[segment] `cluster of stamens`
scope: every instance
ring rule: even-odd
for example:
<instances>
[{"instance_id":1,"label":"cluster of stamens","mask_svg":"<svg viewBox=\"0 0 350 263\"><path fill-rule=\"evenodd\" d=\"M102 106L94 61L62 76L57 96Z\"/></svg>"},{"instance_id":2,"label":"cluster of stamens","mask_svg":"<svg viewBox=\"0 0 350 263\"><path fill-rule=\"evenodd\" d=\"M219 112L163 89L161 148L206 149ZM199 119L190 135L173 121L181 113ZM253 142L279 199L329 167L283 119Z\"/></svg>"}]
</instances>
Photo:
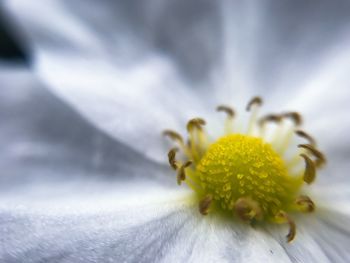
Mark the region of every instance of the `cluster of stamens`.
<instances>
[{"instance_id":1,"label":"cluster of stamens","mask_svg":"<svg viewBox=\"0 0 350 263\"><path fill-rule=\"evenodd\" d=\"M199 195L199 212L204 215L217 209L232 213L242 220L252 224L260 221L289 224L288 243L294 239L296 231L296 226L289 213L297 211L308 212L315 211L315 204L308 196L303 193L303 185L313 183L316 177L316 171L325 164L325 157L316 147L316 141L307 133L299 128L302 124L302 116L295 112L287 112L279 114L271 114L258 118L258 112L263 100L259 97L254 97L248 104L246 110L251 112L247 129L242 132L235 124L235 112L232 108L223 105L216 107L218 111L226 113L225 130L224 135L216 140L211 140L203 127L207 124L203 118L193 118L187 123L188 141L184 140L180 134L171 130L167 130L163 133L177 143L177 147L172 148L168 154L169 165L177 172L177 182L180 186L183 181ZM297 137L307 142L294 147L292 154L287 154Z\"/></svg>"}]
</instances>

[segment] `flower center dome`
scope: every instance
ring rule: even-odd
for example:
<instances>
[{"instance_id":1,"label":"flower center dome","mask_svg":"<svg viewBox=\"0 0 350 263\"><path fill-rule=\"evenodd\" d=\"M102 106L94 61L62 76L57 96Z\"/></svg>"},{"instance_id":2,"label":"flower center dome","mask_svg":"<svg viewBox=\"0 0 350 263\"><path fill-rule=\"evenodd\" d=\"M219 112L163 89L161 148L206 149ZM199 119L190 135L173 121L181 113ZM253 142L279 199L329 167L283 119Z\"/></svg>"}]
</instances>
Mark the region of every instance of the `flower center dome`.
<instances>
[{"instance_id":1,"label":"flower center dome","mask_svg":"<svg viewBox=\"0 0 350 263\"><path fill-rule=\"evenodd\" d=\"M194 118L187 123L188 138L186 142L178 132L167 130L163 133L178 143L178 147L171 148L168 154L169 163L173 169L177 171L177 181L179 185L184 182L196 193L199 199L199 212L204 215L219 208L234 215L246 222L253 224L262 221L276 223L287 223L290 229L286 239L290 242L295 238L296 226L289 214L291 212L312 212L315 208L314 202L303 192L305 183L309 185L315 180L317 169L321 168L326 161L324 155L317 149L315 140L307 133L299 129L302 123L301 115L293 111L279 114L271 114L258 118L258 110L262 103L261 98L255 97L248 103L247 110L251 112L247 128L241 129L235 126L235 111L227 106L219 106L216 110L225 112L227 116L224 127L225 134L213 141L204 130L206 122L201 118ZM296 144L298 140L306 140L307 143ZM176 155L180 151L180 156Z\"/></svg>"},{"instance_id":2,"label":"flower center dome","mask_svg":"<svg viewBox=\"0 0 350 263\"><path fill-rule=\"evenodd\" d=\"M223 209L228 209L233 210L236 200L248 196L260 206L259 217L273 216L281 209L285 210L295 199L303 182L301 177L290 176L283 160L276 152L271 145L265 142L260 138L238 134L224 136L210 146L198 165L197 170L198 175L202 188L212 195L214 199L219 201Z\"/></svg>"}]
</instances>

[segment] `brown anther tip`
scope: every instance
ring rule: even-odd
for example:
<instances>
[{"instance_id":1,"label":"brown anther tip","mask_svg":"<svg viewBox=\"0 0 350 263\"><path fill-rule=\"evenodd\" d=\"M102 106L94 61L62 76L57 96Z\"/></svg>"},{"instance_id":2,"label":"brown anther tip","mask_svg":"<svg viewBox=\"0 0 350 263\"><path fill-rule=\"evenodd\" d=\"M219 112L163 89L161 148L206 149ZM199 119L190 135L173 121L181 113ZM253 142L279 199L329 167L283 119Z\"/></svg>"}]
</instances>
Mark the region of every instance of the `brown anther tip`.
<instances>
[{"instance_id":1,"label":"brown anther tip","mask_svg":"<svg viewBox=\"0 0 350 263\"><path fill-rule=\"evenodd\" d=\"M186 178L185 169L191 165L192 163L192 161L188 161L180 167L178 171L177 177L177 181L178 185L181 185L181 182L185 180L186 180Z\"/></svg>"},{"instance_id":2,"label":"brown anther tip","mask_svg":"<svg viewBox=\"0 0 350 263\"><path fill-rule=\"evenodd\" d=\"M302 121L303 122L301 114L300 114L297 112L287 112L282 114L283 117L291 119L295 124L297 126L298 126L302 125Z\"/></svg>"},{"instance_id":3,"label":"brown anther tip","mask_svg":"<svg viewBox=\"0 0 350 263\"><path fill-rule=\"evenodd\" d=\"M304 158L305 162L305 169L303 178L306 183L309 184L313 182L315 180L316 176L316 172L315 165L311 159L305 154L300 154L300 156Z\"/></svg>"},{"instance_id":4,"label":"brown anther tip","mask_svg":"<svg viewBox=\"0 0 350 263\"><path fill-rule=\"evenodd\" d=\"M259 120L259 125L261 126L267 122L273 122L277 123L281 122L282 118L282 116L280 115L274 114L271 114L267 115L263 117Z\"/></svg>"},{"instance_id":5,"label":"brown anther tip","mask_svg":"<svg viewBox=\"0 0 350 263\"><path fill-rule=\"evenodd\" d=\"M230 107L224 105L220 105L215 109L220 112L225 112L229 117L233 118L235 115L235 111Z\"/></svg>"},{"instance_id":6,"label":"brown anther tip","mask_svg":"<svg viewBox=\"0 0 350 263\"><path fill-rule=\"evenodd\" d=\"M301 196L299 196L296 200L296 204L300 205L301 206L306 206L306 212L313 212L315 210L315 206L314 202L307 196L303 195Z\"/></svg>"},{"instance_id":7,"label":"brown anther tip","mask_svg":"<svg viewBox=\"0 0 350 263\"><path fill-rule=\"evenodd\" d=\"M288 224L289 226L289 231L286 237L287 238L287 242L289 243L294 240L294 239L296 235L296 225L293 219L289 217L289 216L286 212L282 211L280 211L277 215L277 217L283 218Z\"/></svg>"},{"instance_id":8,"label":"brown anther tip","mask_svg":"<svg viewBox=\"0 0 350 263\"><path fill-rule=\"evenodd\" d=\"M193 162L192 161L188 161L182 166L185 168L190 167L188 166L192 165Z\"/></svg>"},{"instance_id":9,"label":"brown anther tip","mask_svg":"<svg viewBox=\"0 0 350 263\"><path fill-rule=\"evenodd\" d=\"M261 106L263 102L264 101L260 98L262 97L255 96L257 97L253 97L249 102L247 105L246 110L249 111L250 111L253 105Z\"/></svg>"},{"instance_id":10,"label":"brown anther tip","mask_svg":"<svg viewBox=\"0 0 350 263\"><path fill-rule=\"evenodd\" d=\"M260 220L262 219L262 212L260 207L258 203L250 198L248 197L242 197L238 199L237 199L235 203L235 211L239 218L243 220L244 221L248 222L255 218L255 219Z\"/></svg>"},{"instance_id":11,"label":"brown anther tip","mask_svg":"<svg viewBox=\"0 0 350 263\"><path fill-rule=\"evenodd\" d=\"M209 211L209 209L213 199L213 196L209 194L210 195L208 195L199 202L199 212L203 215L207 215Z\"/></svg>"},{"instance_id":12,"label":"brown anther tip","mask_svg":"<svg viewBox=\"0 0 350 263\"><path fill-rule=\"evenodd\" d=\"M204 119L200 118L194 118L190 120L187 124L187 130L190 132L194 127L198 129L199 129L203 128L200 126L204 126L206 123Z\"/></svg>"},{"instance_id":13,"label":"brown anther tip","mask_svg":"<svg viewBox=\"0 0 350 263\"><path fill-rule=\"evenodd\" d=\"M310 144L299 144L298 147L301 148L307 149L316 159L315 162L315 166L319 168L319 167L323 166L326 162L326 159L323 153L318 150L313 146Z\"/></svg>"},{"instance_id":14,"label":"brown anther tip","mask_svg":"<svg viewBox=\"0 0 350 263\"><path fill-rule=\"evenodd\" d=\"M183 139L181 135L174 131L170 130L164 130L163 133L164 136L167 136L173 140L176 140L180 142L181 143L183 143Z\"/></svg>"},{"instance_id":15,"label":"brown anther tip","mask_svg":"<svg viewBox=\"0 0 350 263\"><path fill-rule=\"evenodd\" d=\"M177 170L178 166L177 168L176 159L176 153L179 149L175 147L176 148L172 148L168 153L168 160L171 167L175 170Z\"/></svg>"},{"instance_id":16,"label":"brown anther tip","mask_svg":"<svg viewBox=\"0 0 350 263\"><path fill-rule=\"evenodd\" d=\"M296 130L295 133L299 136L306 139L309 143L311 145L314 147L316 146L316 140L310 135L304 131L302 130Z\"/></svg>"}]
</instances>

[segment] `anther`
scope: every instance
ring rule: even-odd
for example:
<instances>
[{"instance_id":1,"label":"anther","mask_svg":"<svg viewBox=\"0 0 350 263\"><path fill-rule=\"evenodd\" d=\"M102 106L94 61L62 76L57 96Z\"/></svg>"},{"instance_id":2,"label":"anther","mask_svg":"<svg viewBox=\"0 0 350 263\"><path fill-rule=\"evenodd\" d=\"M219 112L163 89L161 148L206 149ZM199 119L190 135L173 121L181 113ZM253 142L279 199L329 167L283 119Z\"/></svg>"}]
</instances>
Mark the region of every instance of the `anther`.
<instances>
[{"instance_id":1,"label":"anther","mask_svg":"<svg viewBox=\"0 0 350 263\"><path fill-rule=\"evenodd\" d=\"M261 126L265 124L267 122L273 122L277 123L281 122L282 118L282 116L280 115L274 114L270 114L265 116L259 120L259 125Z\"/></svg>"},{"instance_id":2,"label":"anther","mask_svg":"<svg viewBox=\"0 0 350 263\"><path fill-rule=\"evenodd\" d=\"M205 125L206 123L204 119L200 118L193 118L195 119L191 119L187 124L187 129L189 133L193 128L196 128L200 130L203 128L201 126Z\"/></svg>"},{"instance_id":3,"label":"anther","mask_svg":"<svg viewBox=\"0 0 350 263\"><path fill-rule=\"evenodd\" d=\"M316 146L316 142L314 138L310 135L304 131L300 130L296 130L295 133L299 136L306 139L309 143L311 145L314 147Z\"/></svg>"},{"instance_id":4,"label":"anther","mask_svg":"<svg viewBox=\"0 0 350 263\"><path fill-rule=\"evenodd\" d=\"M181 135L174 131L170 130L165 130L164 132L163 130L163 135L166 136L167 136L173 140L178 141L182 144L183 144L183 139Z\"/></svg>"},{"instance_id":5,"label":"anther","mask_svg":"<svg viewBox=\"0 0 350 263\"><path fill-rule=\"evenodd\" d=\"M313 212L315 210L315 206L314 202L307 196L303 195L301 196L299 196L296 200L296 204L300 206L303 210L303 211L308 212Z\"/></svg>"},{"instance_id":6,"label":"anther","mask_svg":"<svg viewBox=\"0 0 350 263\"><path fill-rule=\"evenodd\" d=\"M282 117L291 119L295 124L296 126L300 126L302 123L302 117L299 113L295 112L287 112L282 114Z\"/></svg>"},{"instance_id":7,"label":"anther","mask_svg":"<svg viewBox=\"0 0 350 263\"><path fill-rule=\"evenodd\" d=\"M209 211L209 209L211 205L213 200L213 196L210 194L209 194L203 198L199 203L199 210L202 215L207 215Z\"/></svg>"},{"instance_id":8,"label":"anther","mask_svg":"<svg viewBox=\"0 0 350 263\"><path fill-rule=\"evenodd\" d=\"M171 167L175 170L177 170L178 166L177 168L176 157L176 153L179 149L175 147L176 148L172 148L168 153L168 160Z\"/></svg>"},{"instance_id":9,"label":"anther","mask_svg":"<svg viewBox=\"0 0 350 263\"><path fill-rule=\"evenodd\" d=\"M315 180L316 174L315 164L313 162L306 154L300 154L300 156L304 158L305 162L305 169L303 179L306 183L310 184L311 183Z\"/></svg>"},{"instance_id":10,"label":"anther","mask_svg":"<svg viewBox=\"0 0 350 263\"><path fill-rule=\"evenodd\" d=\"M223 105L219 105L216 110L220 112L225 112L229 117L233 118L235 114L234 110L230 107Z\"/></svg>"},{"instance_id":11,"label":"anther","mask_svg":"<svg viewBox=\"0 0 350 263\"><path fill-rule=\"evenodd\" d=\"M316 167L320 167L326 163L326 159L323 153L316 149L316 148L309 144L302 144L298 145L299 148L303 148L308 150L316 159L315 161L315 165Z\"/></svg>"},{"instance_id":12,"label":"anther","mask_svg":"<svg viewBox=\"0 0 350 263\"><path fill-rule=\"evenodd\" d=\"M253 97L247 105L246 110L249 111L250 111L253 105L261 106L263 102L261 98L257 96L258 97Z\"/></svg>"},{"instance_id":13,"label":"anther","mask_svg":"<svg viewBox=\"0 0 350 263\"><path fill-rule=\"evenodd\" d=\"M185 169L191 165L192 163L192 161L188 161L180 167L177 174L177 181L178 185L181 185L181 182L185 180L186 180L186 178Z\"/></svg>"},{"instance_id":14,"label":"anther","mask_svg":"<svg viewBox=\"0 0 350 263\"><path fill-rule=\"evenodd\" d=\"M263 215L262 216L262 211L258 203L250 198L246 197L240 197L235 203L235 211L238 216L238 217L244 221L250 221L253 219L261 220Z\"/></svg>"},{"instance_id":15,"label":"anther","mask_svg":"<svg viewBox=\"0 0 350 263\"><path fill-rule=\"evenodd\" d=\"M282 211L281 211L275 216L282 219L283 221L288 223L289 225L289 231L286 237L287 237L287 241L290 242L295 238L296 232L296 226L294 220L291 219L286 212Z\"/></svg>"}]
</instances>

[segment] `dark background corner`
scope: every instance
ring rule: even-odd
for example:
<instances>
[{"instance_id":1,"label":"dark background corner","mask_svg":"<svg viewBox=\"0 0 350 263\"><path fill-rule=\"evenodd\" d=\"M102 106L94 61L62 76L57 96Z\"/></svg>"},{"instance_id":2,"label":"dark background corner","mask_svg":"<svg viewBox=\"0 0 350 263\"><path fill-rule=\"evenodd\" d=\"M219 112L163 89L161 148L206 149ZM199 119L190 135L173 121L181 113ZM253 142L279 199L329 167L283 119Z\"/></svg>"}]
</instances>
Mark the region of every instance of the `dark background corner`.
<instances>
[{"instance_id":1,"label":"dark background corner","mask_svg":"<svg viewBox=\"0 0 350 263\"><path fill-rule=\"evenodd\" d=\"M18 42L14 36L16 35L10 30L9 23L6 19L6 16L3 15L3 11L2 13L0 9L0 61L18 62L23 63L27 63L28 61L28 55Z\"/></svg>"}]
</instances>

